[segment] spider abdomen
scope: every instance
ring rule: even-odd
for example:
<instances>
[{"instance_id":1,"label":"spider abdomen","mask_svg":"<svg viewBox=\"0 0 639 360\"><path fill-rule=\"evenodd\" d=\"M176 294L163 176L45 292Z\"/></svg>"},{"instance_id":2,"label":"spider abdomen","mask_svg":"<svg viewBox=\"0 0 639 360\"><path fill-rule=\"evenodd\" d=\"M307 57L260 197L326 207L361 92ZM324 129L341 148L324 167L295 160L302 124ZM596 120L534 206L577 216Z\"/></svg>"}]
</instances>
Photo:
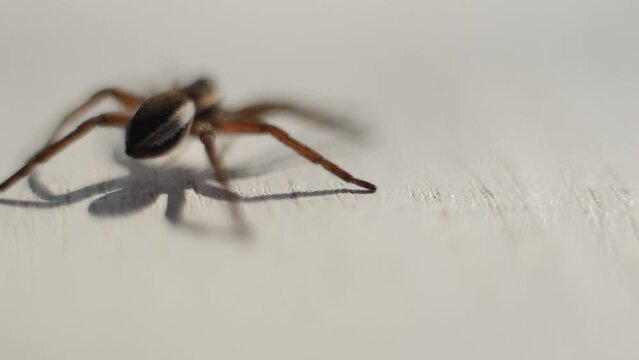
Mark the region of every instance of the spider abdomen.
<instances>
[{"instance_id":1,"label":"spider abdomen","mask_svg":"<svg viewBox=\"0 0 639 360\"><path fill-rule=\"evenodd\" d=\"M133 158L147 158L161 156L176 147L189 133L195 113L195 104L187 95L178 91L172 91L149 98L144 102L131 119L128 125L126 133L126 154Z\"/></svg>"}]
</instances>

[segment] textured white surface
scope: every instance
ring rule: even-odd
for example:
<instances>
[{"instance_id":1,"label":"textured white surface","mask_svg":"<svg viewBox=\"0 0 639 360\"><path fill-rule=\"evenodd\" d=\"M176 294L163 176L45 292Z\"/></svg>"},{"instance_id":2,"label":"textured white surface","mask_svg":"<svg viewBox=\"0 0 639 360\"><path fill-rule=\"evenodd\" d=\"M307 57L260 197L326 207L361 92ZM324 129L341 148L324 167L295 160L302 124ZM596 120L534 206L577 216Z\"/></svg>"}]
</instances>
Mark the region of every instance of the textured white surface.
<instances>
[{"instance_id":1,"label":"textured white surface","mask_svg":"<svg viewBox=\"0 0 639 360\"><path fill-rule=\"evenodd\" d=\"M4 359L162 359L239 358L500 359L636 359L639 355L639 198L637 96L639 92L637 6L635 1L321 1L214 1L150 2L120 1L3 1L0 5L0 96L2 100L0 176L9 175L46 137L61 114L101 85L117 85L140 91L157 89L202 73L216 76L230 104L240 104L259 96L279 96L309 101L372 126L367 141L355 143L283 118L274 120L360 177L375 182L381 190L371 196L338 191L350 187L299 159L268 138L235 139L227 152L228 167L266 170L233 180L255 236L249 243L227 237L229 215L206 171L206 160L198 144L190 144L178 162L162 167L129 163L121 157L122 134L115 130L98 130L42 168L28 186L26 179L0 197L0 357Z\"/></svg>"}]
</instances>

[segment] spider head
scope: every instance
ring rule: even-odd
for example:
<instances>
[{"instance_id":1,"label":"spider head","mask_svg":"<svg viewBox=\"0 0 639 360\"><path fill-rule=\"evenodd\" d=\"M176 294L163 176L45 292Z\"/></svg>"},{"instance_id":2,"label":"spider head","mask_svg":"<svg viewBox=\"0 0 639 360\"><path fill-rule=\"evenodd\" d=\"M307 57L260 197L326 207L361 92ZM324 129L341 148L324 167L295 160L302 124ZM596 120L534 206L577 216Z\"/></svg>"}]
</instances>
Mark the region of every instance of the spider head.
<instances>
[{"instance_id":1,"label":"spider head","mask_svg":"<svg viewBox=\"0 0 639 360\"><path fill-rule=\"evenodd\" d=\"M198 109L203 109L211 106L218 102L219 102L219 97L216 91L215 83L211 80L207 78L201 78L187 86L182 89L195 103Z\"/></svg>"},{"instance_id":2,"label":"spider head","mask_svg":"<svg viewBox=\"0 0 639 360\"><path fill-rule=\"evenodd\" d=\"M189 96L193 97L197 97L201 95L210 93L214 92L215 88L215 84L211 79L205 78L200 78L195 81L183 89Z\"/></svg>"},{"instance_id":3,"label":"spider head","mask_svg":"<svg viewBox=\"0 0 639 360\"><path fill-rule=\"evenodd\" d=\"M143 103L129 122L126 133L126 154L133 158L149 158L163 155L177 146L188 136L195 113L195 103L185 92L172 91L149 98Z\"/></svg>"}]
</instances>

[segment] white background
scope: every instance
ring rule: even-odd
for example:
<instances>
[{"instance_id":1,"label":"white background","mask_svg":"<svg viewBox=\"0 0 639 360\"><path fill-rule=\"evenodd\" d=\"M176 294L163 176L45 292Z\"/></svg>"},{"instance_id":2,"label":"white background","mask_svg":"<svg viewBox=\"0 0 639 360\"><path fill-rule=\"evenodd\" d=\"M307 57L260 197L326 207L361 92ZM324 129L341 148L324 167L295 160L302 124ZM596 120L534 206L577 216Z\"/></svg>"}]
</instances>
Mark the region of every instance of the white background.
<instances>
[{"instance_id":1,"label":"white background","mask_svg":"<svg viewBox=\"0 0 639 360\"><path fill-rule=\"evenodd\" d=\"M43 143L61 115L100 87L116 85L146 94L206 74L216 78L228 104L238 105L263 96L301 100L352 119L369 128L366 138L353 139L307 126L286 117L272 119L355 174L380 186L376 194L351 194L339 189L355 189L266 138L252 137L232 140L224 158L231 169L255 169L258 173L233 180L254 238L245 242L228 235L230 219L226 205L218 198L200 145L192 142L174 163L136 165L123 158L121 130L97 130L41 168L30 183L25 179L0 197L0 357L4 359L354 359L514 359L636 359L639 355L639 287L638 140L639 50L636 1L442 1L156 1L2 1L0 5L0 145L0 177L8 176ZM30 189L61 195L48 204ZM192 191L194 182L208 189L208 197Z\"/></svg>"}]
</instances>

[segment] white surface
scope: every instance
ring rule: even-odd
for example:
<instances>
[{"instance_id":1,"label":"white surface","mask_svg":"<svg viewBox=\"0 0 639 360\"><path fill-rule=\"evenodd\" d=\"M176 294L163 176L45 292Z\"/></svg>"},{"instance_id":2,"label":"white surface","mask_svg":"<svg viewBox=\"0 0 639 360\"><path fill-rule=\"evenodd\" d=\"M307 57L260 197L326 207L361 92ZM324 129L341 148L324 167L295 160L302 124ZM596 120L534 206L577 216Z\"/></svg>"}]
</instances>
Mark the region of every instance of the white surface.
<instances>
[{"instance_id":1,"label":"white surface","mask_svg":"<svg viewBox=\"0 0 639 360\"><path fill-rule=\"evenodd\" d=\"M70 204L53 207L0 206L0 357L4 359L191 359L209 358L466 359L636 359L639 355L639 250L637 105L639 85L636 1L557 1L218 1L148 2L128 1L3 1L0 5L0 96L2 100L0 176L10 175L46 138L60 115L99 86L116 85L140 91L158 89L203 73L216 76L229 104L240 104L260 96L291 97L321 105L372 126L368 141L355 143L281 118L276 121L356 174L379 185L377 194L326 194L321 191L351 188L265 138L237 139L227 153L228 167L257 167L284 157L286 161L262 174L234 180L234 189L248 199L242 205L256 235L250 243L231 239L225 233L230 220L224 203L191 191L192 183L216 184L196 174L207 166L198 144L189 145L182 161L158 171L121 162L122 133L111 129L92 134L40 169L38 180L57 195L122 177L114 184L69 195ZM0 198L39 201L24 180ZM295 200L277 195L307 191ZM181 208L184 222L171 223Z\"/></svg>"}]
</instances>

